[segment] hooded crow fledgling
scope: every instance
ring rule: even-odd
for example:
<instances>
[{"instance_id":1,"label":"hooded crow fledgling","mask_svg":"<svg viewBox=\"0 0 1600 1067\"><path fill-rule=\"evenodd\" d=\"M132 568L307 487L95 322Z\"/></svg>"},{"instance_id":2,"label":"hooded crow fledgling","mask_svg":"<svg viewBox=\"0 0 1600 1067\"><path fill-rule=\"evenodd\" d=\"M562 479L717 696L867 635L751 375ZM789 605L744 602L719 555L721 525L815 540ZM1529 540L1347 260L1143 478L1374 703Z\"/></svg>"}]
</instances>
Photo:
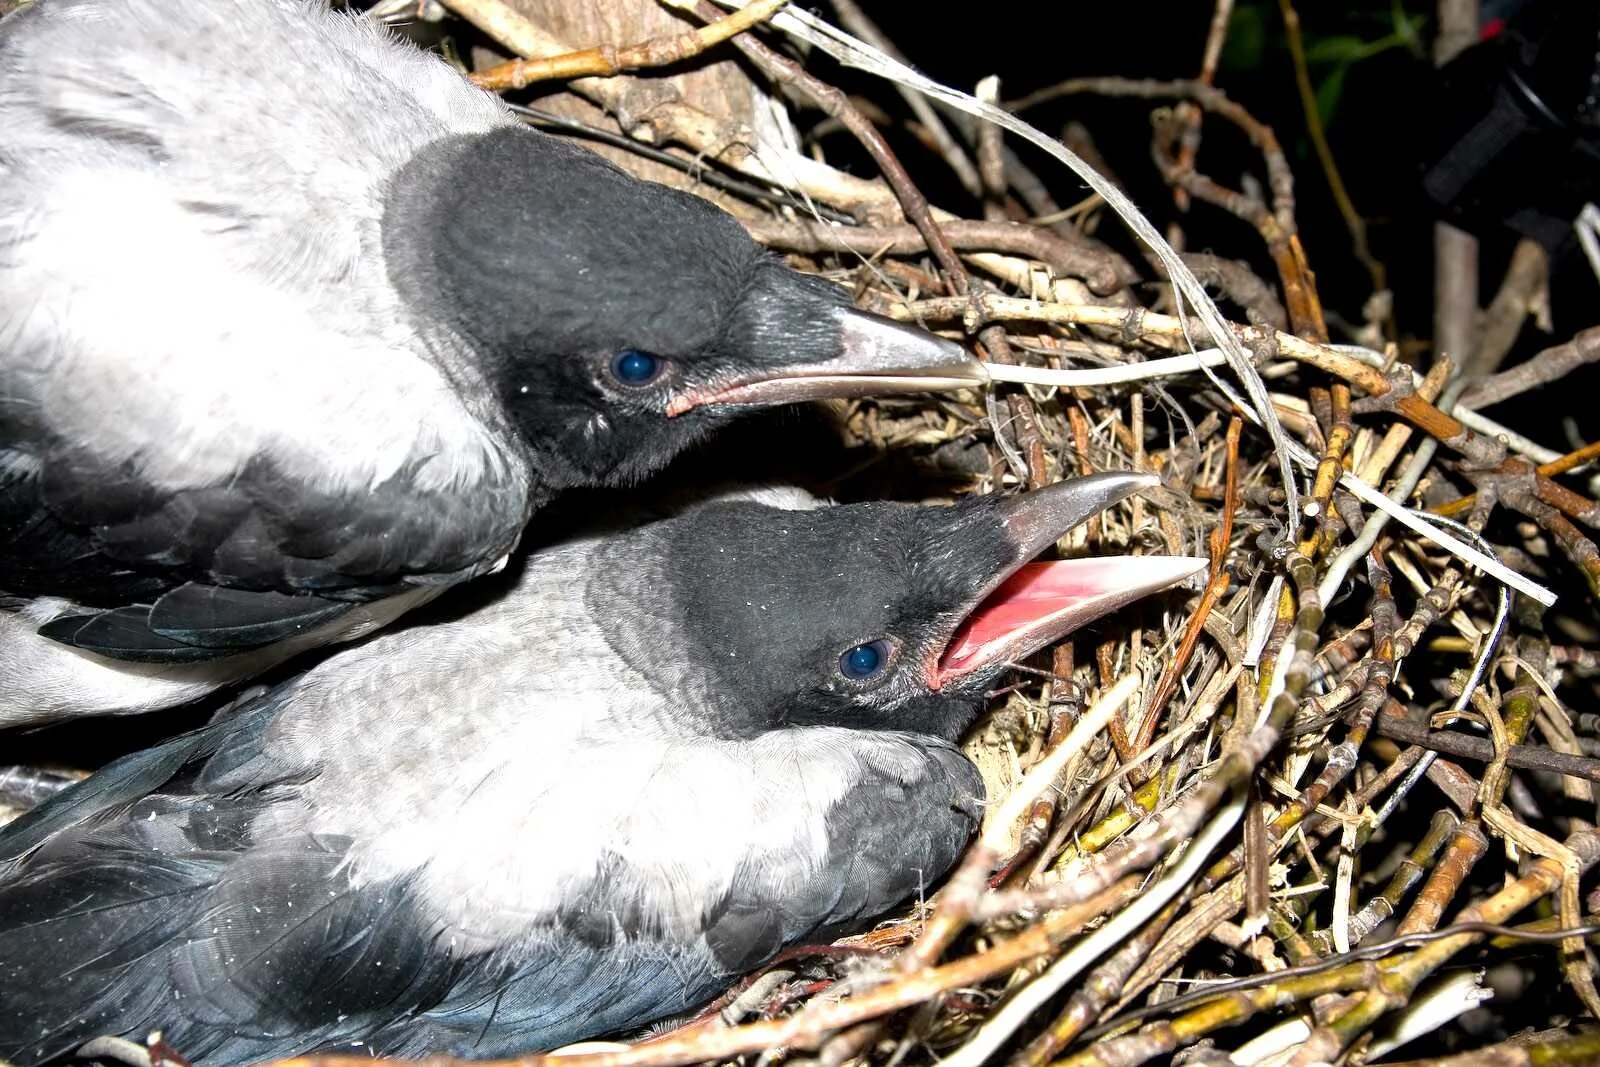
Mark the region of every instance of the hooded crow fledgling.
<instances>
[{"instance_id":1,"label":"hooded crow fledgling","mask_svg":"<svg viewBox=\"0 0 1600 1067\"><path fill-rule=\"evenodd\" d=\"M794 271L757 246L732 218L699 198L632 178L590 152L526 128L442 62L311 0L41 0L0 21L0 564L0 727L75 714L128 712L177 704L314 645L366 633L446 586L499 566L535 508L566 487L635 483L744 406L971 384L982 370L959 346L850 308L841 288Z\"/></svg>"},{"instance_id":2,"label":"hooded crow fledgling","mask_svg":"<svg viewBox=\"0 0 1600 1067\"><path fill-rule=\"evenodd\" d=\"M635 1026L694 1005L791 943L860 924L921 889L955 862L979 816L982 782L954 744L1002 666L1109 610L1195 574L1205 561L1179 557L1123 557L1028 563L1069 528L1155 479L1108 473L1009 499L977 498L946 508L877 502L826 508L807 498L723 499L623 533L570 541L531 556L497 601L462 617L373 637L192 734L112 764L0 832L0 1060L34 1067L107 1032L141 1039L152 1028L203 1067L261 1061L314 1049L358 1048L389 1055L507 1056Z\"/></svg>"}]
</instances>

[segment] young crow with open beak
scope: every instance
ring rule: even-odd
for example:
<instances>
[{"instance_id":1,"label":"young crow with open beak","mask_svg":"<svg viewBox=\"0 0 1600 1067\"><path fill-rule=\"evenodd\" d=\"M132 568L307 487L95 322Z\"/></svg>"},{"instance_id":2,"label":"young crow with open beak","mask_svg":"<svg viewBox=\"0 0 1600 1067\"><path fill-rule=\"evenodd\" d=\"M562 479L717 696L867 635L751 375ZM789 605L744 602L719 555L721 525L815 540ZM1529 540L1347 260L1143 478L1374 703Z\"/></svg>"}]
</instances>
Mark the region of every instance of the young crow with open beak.
<instances>
[{"instance_id":1,"label":"young crow with open beak","mask_svg":"<svg viewBox=\"0 0 1600 1067\"><path fill-rule=\"evenodd\" d=\"M957 345L851 308L841 288L790 269L755 244L732 217L690 194L634 179L590 152L528 129L443 63L315 0L43 0L0 20L0 726L79 714L130 712L180 703L312 646L369 632L444 587L498 567L535 509L565 487L636 483L742 408L820 398L961 387L983 380L981 366Z\"/></svg>"},{"instance_id":2,"label":"young crow with open beak","mask_svg":"<svg viewBox=\"0 0 1600 1067\"><path fill-rule=\"evenodd\" d=\"M956 861L979 817L983 784L954 744L1004 666L1104 613L1198 573L1205 561L1182 557L1118 557L1029 562L1076 524L1155 481L1147 475L1103 474L1010 498L977 498L944 508L878 502L826 508L794 495L719 500L623 533L566 542L529 557L498 600L461 617L375 636L189 735L112 764L0 832L0 1059L34 1067L107 1032L140 1039L153 1028L202 1066L249 1063L320 1048L402 1055L508 1056L631 1027L693 1006L789 944L857 925L921 890Z\"/></svg>"}]
</instances>

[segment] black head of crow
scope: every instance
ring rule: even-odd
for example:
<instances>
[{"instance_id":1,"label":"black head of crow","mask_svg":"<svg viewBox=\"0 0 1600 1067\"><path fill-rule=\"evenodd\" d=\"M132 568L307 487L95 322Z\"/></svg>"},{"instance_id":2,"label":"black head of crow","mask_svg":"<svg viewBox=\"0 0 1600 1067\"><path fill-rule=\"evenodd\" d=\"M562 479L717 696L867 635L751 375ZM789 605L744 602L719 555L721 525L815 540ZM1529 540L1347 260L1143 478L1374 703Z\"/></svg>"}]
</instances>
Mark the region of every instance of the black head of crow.
<instances>
[{"instance_id":1,"label":"black head of crow","mask_svg":"<svg viewBox=\"0 0 1600 1067\"><path fill-rule=\"evenodd\" d=\"M956 861L976 822L983 784L953 743L1003 665L1120 604L1195 574L1202 561L1164 557L1027 562L1073 524L1151 481L1106 474L1021 497L933 509L877 502L824 509L812 501L721 500L621 534L568 542L532 556L502 597L461 617L376 636L185 737L113 764L0 833L0 1059L32 1067L105 1032L139 1037L152 1028L204 1067L349 1046L391 1055L507 1056L631 1027L691 1007L788 944L861 924L922 889Z\"/></svg>"},{"instance_id":2,"label":"black head of crow","mask_svg":"<svg viewBox=\"0 0 1600 1067\"><path fill-rule=\"evenodd\" d=\"M697 437L741 408L834 396L961 387L982 379L978 366L959 346L849 307L845 292L833 283L797 272L754 243L732 217L698 197L632 178L586 150L516 127L431 144L395 176L386 201L384 235L391 276L410 304L469 339L491 375L500 400L531 449L541 483L548 488L633 482L657 469Z\"/></svg>"},{"instance_id":3,"label":"black head of crow","mask_svg":"<svg viewBox=\"0 0 1600 1067\"><path fill-rule=\"evenodd\" d=\"M134 711L183 701L306 647L367 632L438 589L495 568L510 552L532 512L565 487L635 483L741 409L820 397L955 387L981 378L977 363L954 344L848 308L842 289L791 270L755 244L729 215L690 195L634 179L587 151L528 129L444 64L314 0L198 0L178 8L159 0L50 0L0 21L0 490L0 726L75 713Z\"/></svg>"}]
</instances>

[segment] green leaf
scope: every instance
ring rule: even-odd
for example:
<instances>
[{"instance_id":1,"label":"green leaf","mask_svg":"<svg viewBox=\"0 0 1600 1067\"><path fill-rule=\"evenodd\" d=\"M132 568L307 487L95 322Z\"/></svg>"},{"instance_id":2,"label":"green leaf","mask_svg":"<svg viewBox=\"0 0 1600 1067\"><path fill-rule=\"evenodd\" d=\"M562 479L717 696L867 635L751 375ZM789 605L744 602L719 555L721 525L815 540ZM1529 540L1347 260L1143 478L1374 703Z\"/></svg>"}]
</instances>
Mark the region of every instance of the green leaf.
<instances>
[{"instance_id":1,"label":"green leaf","mask_svg":"<svg viewBox=\"0 0 1600 1067\"><path fill-rule=\"evenodd\" d=\"M1229 70L1253 70L1261 67L1267 48L1268 24L1261 8L1247 3L1235 7L1231 16L1220 59L1221 68Z\"/></svg>"},{"instance_id":2,"label":"green leaf","mask_svg":"<svg viewBox=\"0 0 1600 1067\"><path fill-rule=\"evenodd\" d=\"M1339 104L1349 68L1348 63L1337 67L1317 86L1315 96L1318 113L1324 127L1330 126Z\"/></svg>"},{"instance_id":3,"label":"green leaf","mask_svg":"<svg viewBox=\"0 0 1600 1067\"><path fill-rule=\"evenodd\" d=\"M1308 65L1317 66L1334 64L1343 65L1363 58L1370 53L1371 44L1363 38L1353 35L1330 35L1307 41L1305 55Z\"/></svg>"}]
</instances>

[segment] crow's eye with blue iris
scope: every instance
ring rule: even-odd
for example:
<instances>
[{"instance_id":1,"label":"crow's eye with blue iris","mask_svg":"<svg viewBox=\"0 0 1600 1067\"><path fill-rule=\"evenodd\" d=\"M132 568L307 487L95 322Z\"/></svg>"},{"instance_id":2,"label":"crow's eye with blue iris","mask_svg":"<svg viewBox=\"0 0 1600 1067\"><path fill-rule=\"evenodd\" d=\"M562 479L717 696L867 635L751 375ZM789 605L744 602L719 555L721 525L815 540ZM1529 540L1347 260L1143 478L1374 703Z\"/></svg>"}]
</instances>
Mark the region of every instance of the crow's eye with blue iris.
<instances>
[{"instance_id":1,"label":"crow's eye with blue iris","mask_svg":"<svg viewBox=\"0 0 1600 1067\"><path fill-rule=\"evenodd\" d=\"M626 385L635 386L648 384L659 376L666 362L653 354L636 350L625 350L614 357L611 364L611 373L616 380Z\"/></svg>"},{"instance_id":2,"label":"crow's eye with blue iris","mask_svg":"<svg viewBox=\"0 0 1600 1067\"><path fill-rule=\"evenodd\" d=\"M890 647L888 641L878 640L856 646L843 653L839 662L839 669L844 676L853 681L863 681L875 678L883 673L889 663L890 655Z\"/></svg>"}]
</instances>

